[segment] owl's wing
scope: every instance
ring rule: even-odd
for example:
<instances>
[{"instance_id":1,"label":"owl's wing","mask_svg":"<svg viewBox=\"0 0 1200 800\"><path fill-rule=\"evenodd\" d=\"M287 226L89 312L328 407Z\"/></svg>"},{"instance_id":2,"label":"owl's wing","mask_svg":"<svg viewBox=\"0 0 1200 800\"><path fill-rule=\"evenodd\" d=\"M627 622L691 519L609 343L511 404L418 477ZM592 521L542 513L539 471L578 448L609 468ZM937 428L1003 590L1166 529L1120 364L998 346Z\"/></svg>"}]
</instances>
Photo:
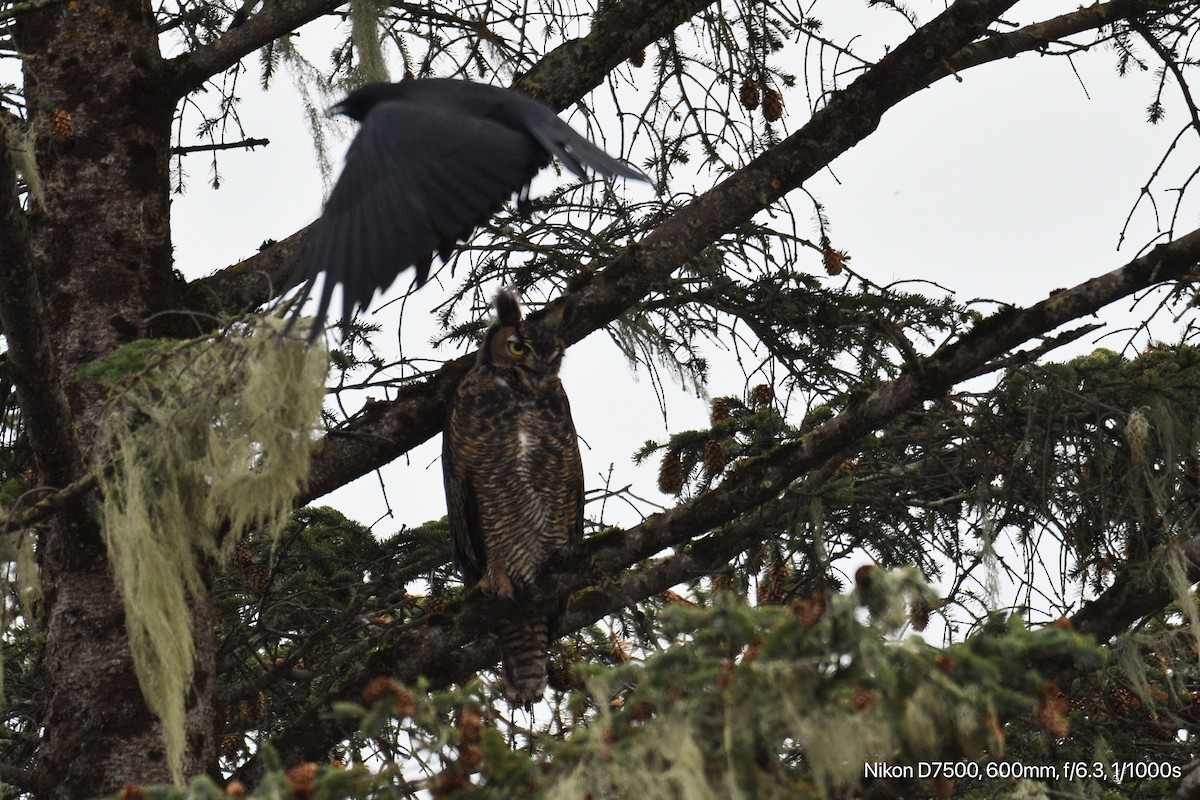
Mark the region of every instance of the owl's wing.
<instances>
[{"instance_id":1,"label":"owl's wing","mask_svg":"<svg viewBox=\"0 0 1200 800\"><path fill-rule=\"evenodd\" d=\"M571 529L568 536L567 545L568 549L574 549L582 542L584 527L584 497L585 481L579 446L579 438L574 426L570 405L564 390L560 387L559 392L565 413L565 428L566 440L563 445L568 454L568 485L573 487L572 499L574 506L574 511Z\"/></svg>"},{"instance_id":2,"label":"owl's wing","mask_svg":"<svg viewBox=\"0 0 1200 800\"><path fill-rule=\"evenodd\" d=\"M486 555L478 507L474 491L462 465L456 457L453 429L454 404L452 403L443 434L443 468L448 517L455 566L469 589L483 578L486 568Z\"/></svg>"},{"instance_id":3,"label":"owl's wing","mask_svg":"<svg viewBox=\"0 0 1200 800\"><path fill-rule=\"evenodd\" d=\"M434 254L447 258L456 242L466 238L530 180L549 157L532 137L492 120L463 114L453 108L399 99L382 102L370 111L350 148L344 169L320 217L310 229L298 265L283 290L306 283L295 314L313 289L316 278L322 271L326 275L309 341L321 333L335 284L343 286L343 318L348 321L357 310L367 306L376 292L386 290L404 270L415 266L417 286L425 281Z\"/></svg>"}]
</instances>

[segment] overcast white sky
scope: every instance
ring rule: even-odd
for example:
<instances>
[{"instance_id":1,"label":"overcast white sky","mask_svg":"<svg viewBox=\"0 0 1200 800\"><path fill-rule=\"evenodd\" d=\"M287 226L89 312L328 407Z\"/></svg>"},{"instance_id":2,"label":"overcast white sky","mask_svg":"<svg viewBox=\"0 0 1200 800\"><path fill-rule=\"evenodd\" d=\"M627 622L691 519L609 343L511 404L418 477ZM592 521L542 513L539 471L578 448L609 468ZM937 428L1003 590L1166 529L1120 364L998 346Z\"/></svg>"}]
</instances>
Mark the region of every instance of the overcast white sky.
<instances>
[{"instance_id":1,"label":"overcast white sky","mask_svg":"<svg viewBox=\"0 0 1200 800\"><path fill-rule=\"evenodd\" d=\"M1173 88L1166 97L1173 113L1155 128L1144 122L1155 84L1152 74L1116 77L1114 53L1105 50L1074 57L1083 87L1067 60L1031 54L970 70L958 82L947 78L886 114L878 131L806 185L828 208L834 245L852 254L851 267L878 283L924 278L956 291L961 299L984 297L1023 305L1129 261L1157 230L1147 206L1138 213L1123 251L1116 251L1118 233L1134 200L1183 119L1182 102ZM177 266L192 279L250 256L265 238L283 239L318 215L324 192L301 107L286 77L263 99L252 76L243 77L241 117L248 135L272 140L265 150L223 153L221 190L207 188L207 155L188 157L188 192L174 201L174 237ZM588 489L599 488L612 464L614 487L633 482L644 496L667 502L654 488L657 463L634 468L630 456L646 440L707 423L708 404L680 388L668 397L668 427L663 421L651 382L634 375L601 332L570 350L562 373L582 438ZM375 526L380 535L445 514L437 439L381 473L396 517ZM845 41L845 30L863 34L859 42L898 43L905 29L895 16L839 0L818 5L829 38ZM379 478L371 475L321 500L370 525L385 512ZM1076 8L1076 3L1039 1L1021 4L1006 18L1023 23ZM718 352L712 355L719 368L710 390L716 395L740 392L742 374ZM785 92L789 132L807 120L803 88ZM417 295L406 313L424 316L445 294L433 283ZM1195 165L1197 149L1189 139L1176 155L1176 176ZM329 49L307 28L300 41L314 59ZM630 524L637 515L609 507L604 517L609 523ZM917 1L913 7L928 20L941 5ZM1181 232L1196 225L1195 202L1180 221ZM1094 337L1064 353L1068 355L1095 347ZM809 218L796 225L803 235L815 235ZM404 333L420 340L420 327L408 323ZM1103 344L1119 350L1126 340L1115 336ZM349 138L334 146L338 163ZM796 208L807 214L808 202L794 197ZM815 256L807 269L824 274ZM704 189L712 181L701 175L696 186ZM354 125L341 124L348 137Z\"/></svg>"}]
</instances>

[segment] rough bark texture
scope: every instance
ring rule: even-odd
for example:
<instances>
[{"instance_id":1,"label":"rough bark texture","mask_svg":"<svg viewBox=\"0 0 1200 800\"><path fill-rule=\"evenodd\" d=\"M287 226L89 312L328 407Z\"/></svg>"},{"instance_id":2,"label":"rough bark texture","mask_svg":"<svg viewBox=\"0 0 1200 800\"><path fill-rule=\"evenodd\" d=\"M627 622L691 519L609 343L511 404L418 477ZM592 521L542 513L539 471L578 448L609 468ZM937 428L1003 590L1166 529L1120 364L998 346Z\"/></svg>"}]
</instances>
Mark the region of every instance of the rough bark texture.
<instances>
[{"instance_id":1,"label":"rough bark texture","mask_svg":"<svg viewBox=\"0 0 1200 800\"><path fill-rule=\"evenodd\" d=\"M178 289L170 260L168 147L174 99L162 86L163 72L151 6L131 0L99 0L51 6L18 18L17 44L26 55L25 78L31 118L42 137L38 144L39 167L45 190L45 210L34 214L28 258L5 270L6 287L29 300L24 320L10 307L4 321L6 330L23 332L8 339L29 430L53 430L57 442L35 446L41 483L62 488L87 471L97 420L105 400L101 389L78 382L77 370L127 341L153 334L152 314L178 305ZM48 707L36 781L40 797L87 798L119 789L124 783L169 781L158 723L145 705L132 668L121 597L110 575L92 498L80 498L52 520L42 537L39 555L47 616ZM211 614L202 601L198 611L200 660L192 721L197 738L186 770L201 772L215 757L211 692L213 644Z\"/></svg>"}]
</instances>

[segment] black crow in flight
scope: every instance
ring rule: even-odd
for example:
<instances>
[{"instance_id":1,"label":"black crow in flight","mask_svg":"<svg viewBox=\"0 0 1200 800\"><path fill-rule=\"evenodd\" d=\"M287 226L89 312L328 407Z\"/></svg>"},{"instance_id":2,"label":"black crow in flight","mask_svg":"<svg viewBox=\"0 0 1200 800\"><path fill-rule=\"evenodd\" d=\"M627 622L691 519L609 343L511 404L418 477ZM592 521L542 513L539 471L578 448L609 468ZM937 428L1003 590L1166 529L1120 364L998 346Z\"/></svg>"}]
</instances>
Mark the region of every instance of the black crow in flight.
<instances>
[{"instance_id":1,"label":"black crow in flight","mask_svg":"<svg viewBox=\"0 0 1200 800\"><path fill-rule=\"evenodd\" d=\"M513 90L457 79L411 79L396 83L372 83L358 89L328 111L360 121L361 127L350 147L343 170L321 215L308 232L298 264L282 291L305 283L293 321L321 271L327 273L309 339L310 343L323 328L334 284L343 285L343 317L347 321L411 266L416 268L415 285L425 283L434 254L445 260L457 242L466 238L519 190L523 201L531 179L556 156L575 175L586 178L585 166L604 176L649 180L643 172L611 156L572 129L544 104Z\"/></svg>"}]
</instances>

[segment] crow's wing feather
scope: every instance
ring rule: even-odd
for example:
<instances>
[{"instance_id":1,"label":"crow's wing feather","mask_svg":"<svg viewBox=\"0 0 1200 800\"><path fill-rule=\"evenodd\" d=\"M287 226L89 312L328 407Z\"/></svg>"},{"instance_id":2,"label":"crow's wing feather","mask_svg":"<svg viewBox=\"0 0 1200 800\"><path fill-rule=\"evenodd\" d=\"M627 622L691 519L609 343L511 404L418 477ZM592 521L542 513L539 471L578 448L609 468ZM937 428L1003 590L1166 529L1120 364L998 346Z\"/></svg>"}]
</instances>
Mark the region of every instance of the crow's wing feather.
<instances>
[{"instance_id":1,"label":"crow's wing feather","mask_svg":"<svg viewBox=\"0 0 1200 800\"><path fill-rule=\"evenodd\" d=\"M554 157L582 179L589 168L605 176L649 181L641 171L607 154L556 116L549 108L523 94L494 86L453 79L421 79L392 84L368 84L350 95L337 109L363 122L350 148L344 168L322 214L308 234L297 266L282 291L304 284L292 321L312 292L318 275L325 274L309 342L321 332L335 285L343 286L343 319L347 322L409 267L415 267L417 286L425 281L434 254L447 258L455 243L468 237Z\"/></svg>"},{"instance_id":2,"label":"crow's wing feather","mask_svg":"<svg viewBox=\"0 0 1200 800\"><path fill-rule=\"evenodd\" d=\"M365 119L323 213L309 232L300 262L285 290L307 281L303 295L306 299L318 274L326 273L311 339L319 333L335 284L343 285L345 319L368 305L376 292L385 290L409 267L427 266L434 252L447 251L455 241L466 237L534 176L546 158L535 140L494 120L465 116L455 109L393 99L375 107Z\"/></svg>"},{"instance_id":3,"label":"crow's wing feather","mask_svg":"<svg viewBox=\"0 0 1200 800\"><path fill-rule=\"evenodd\" d=\"M561 119L546 105L520 92L492 85L454 79L432 78L394 84L396 92L419 102L455 106L463 113L495 119L512 128L526 131L538 141L548 155L556 157L577 177L586 180L588 168L606 177L622 177L649 182L649 178L637 168L609 155Z\"/></svg>"},{"instance_id":4,"label":"crow's wing feather","mask_svg":"<svg viewBox=\"0 0 1200 800\"><path fill-rule=\"evenodd\" d=\"M638 169L609 155L545 108L548 116L540 115L527 121L527 130L549 154L560 160L569 170L582 179L587 177L584 166L606 177L621 177L649 182L648 177Z\"/></svg>"}]
</instances>

